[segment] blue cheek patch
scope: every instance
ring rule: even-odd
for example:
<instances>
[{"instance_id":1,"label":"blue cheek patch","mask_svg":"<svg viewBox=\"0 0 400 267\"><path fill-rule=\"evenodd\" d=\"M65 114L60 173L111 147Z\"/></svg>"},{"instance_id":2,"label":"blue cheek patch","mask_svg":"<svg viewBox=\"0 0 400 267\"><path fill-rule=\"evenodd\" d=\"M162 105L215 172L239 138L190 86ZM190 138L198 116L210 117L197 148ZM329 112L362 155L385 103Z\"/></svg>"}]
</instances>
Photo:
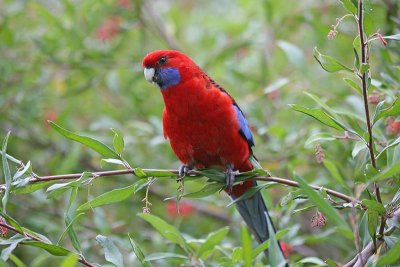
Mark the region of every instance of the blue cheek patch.
<instances>
[{"instance_id":1,"label":"blue cheek patch","mask_svg":"<svg viewBox=\"0 0 400 267\"><path fill-rule=\"evenodd\" d=\"M170 87L176 85L181 81L181 77L178 69L176 68L160 68L159 71L159 76L161 83L162 86L160 87L162 91L163 90L167 89Z\"/></svg>"},{"instance_id":2,"label":"blue cheek patch","mask_svg":"<svg viewBox=\"0 0 400 267\"><path fill-rule=\"evenodd\" d=\"M240 132L247 141L250 147L253 146L254 146L254 142L252 134L250 128L246 119L241 111L238 107L237 105L233 105L234 108L236 112L237 118L239 122L240 126Z\"/></svg>"}]
</instances>

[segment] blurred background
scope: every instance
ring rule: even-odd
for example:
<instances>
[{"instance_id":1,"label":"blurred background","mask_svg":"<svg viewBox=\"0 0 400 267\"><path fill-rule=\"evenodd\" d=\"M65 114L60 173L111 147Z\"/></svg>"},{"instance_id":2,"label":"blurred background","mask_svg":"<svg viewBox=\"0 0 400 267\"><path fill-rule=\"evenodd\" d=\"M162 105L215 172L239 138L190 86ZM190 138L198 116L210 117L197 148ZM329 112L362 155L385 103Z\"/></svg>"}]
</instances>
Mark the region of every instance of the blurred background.
<instances>
[{"instance_id":1,"label":"blurred background","mask_svg":"<svg viewBox=\"0 0 400 267\"><path fill-rule=\"evenodd\" d=\"M344 110L363 116L362 98L343 81L346 75L325 73L313 57L314 46L349 66L353 66L353 50L351 45L356 34L355 24L351 17L344 19L337 29L337 35L331 41L327 36L336 20L347 13L339 1L304 0L300 1L244 0L199 1L189 0L172 1L108 0L63 1L43 0L39 1L3 0L0 4L0 139L11 131L8 153L25 162L31 161L35 172L40 175L61 174L116 169L113 165L100 166L100 156L81 145L66 139L50 128L47 121L51 120L68 129L99 139L112 145L112 128L120 129L125 139L125 158L132 167L170 169L178 168L179 164L163 135L161 119L163 103L159 89L145 81L141 67L141 60L149 52L159 49L178 49L190 56L195 62L234 97L246 115L253 131L256 145L254 151L262 166L278 177L290 178L294 170L313 184L320 185L351 194L350 190L336 182L325 167L317 162L314 145L306 141L312 134L331 131L317 122L291 109L288 104L295 103L310 107L317 105L304 91L317 95L336 110ZM123 202L90 210L78 219L76 227L85 257L92 262L104 262L102 249L93 238L98 234L110 236L123 252L126 266L137 266L138 262L132 251L126 233L132 233L145 254L177 250L135 214L142 212L144 191ZM150 190L151 212L173 224L184 234L195 239L206 237L208 233L229 224L231 229L223 244L229 249L240 245L240 218L234 208L225 208L230 201L223 192L201 199L183 200L180 214L176 213L175 203L163 198L175 196L178 185L174 180L163 179L153 184ZM289 244L291 259L313 256L343 262L353 257L354 244L341 236L332 235L333 227L311 227L311 221L317 210L311 208L305 212L296 212L303 204L302 200L284 203L292 188L277 186L263 192L277 228L290 230L283 240ZM47 200L44 190L32 194L11 196L9 211L22 224L56 241L64 229L63 213L69 198L68 194ZM383 46L380 41L371 43L372 77L381 83L372 89L378 92L384 88L399 89L399 79L392 65L398 63L399 49L397 42ZM325 158L333 161L351 189L355 187L357 161L351 160L352 141L322 143ZM382 35L394 34L399 26L398 0L371 1L373 21L369 35L379 30ZM79 204L112 189L127 186L138 180L129 175L99 179L79 191ZM14 253L30 266L55 266L60 260L39 249L22 247ZM185 183L187 192L200 189L203 181ZM210 265L217 265L222 253L210 255ZM170 262L158 262L155 266L176 266ZM384 132L386 125L377 126ZM62 245L71 246L67 241Z\"/></svg>"}]
</instances>

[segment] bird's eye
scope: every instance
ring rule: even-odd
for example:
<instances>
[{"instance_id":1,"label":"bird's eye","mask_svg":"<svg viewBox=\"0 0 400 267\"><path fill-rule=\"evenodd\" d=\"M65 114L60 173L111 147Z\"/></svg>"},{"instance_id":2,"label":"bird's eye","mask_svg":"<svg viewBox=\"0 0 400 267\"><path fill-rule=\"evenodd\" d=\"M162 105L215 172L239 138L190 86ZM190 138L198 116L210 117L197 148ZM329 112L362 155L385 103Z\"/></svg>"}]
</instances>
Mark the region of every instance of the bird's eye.
<instances>
[{"instance_id":1,"label":"bird's eye","mask_svg":"<svg viewBox=\"0 0 400 267\"><path fill-rule=\"evenodd\" d=\"M167 61L167 57L164 56L162 57L158 60L158 62L161 66L162 65L166 63Z\"/></svg>"}]
</instances>

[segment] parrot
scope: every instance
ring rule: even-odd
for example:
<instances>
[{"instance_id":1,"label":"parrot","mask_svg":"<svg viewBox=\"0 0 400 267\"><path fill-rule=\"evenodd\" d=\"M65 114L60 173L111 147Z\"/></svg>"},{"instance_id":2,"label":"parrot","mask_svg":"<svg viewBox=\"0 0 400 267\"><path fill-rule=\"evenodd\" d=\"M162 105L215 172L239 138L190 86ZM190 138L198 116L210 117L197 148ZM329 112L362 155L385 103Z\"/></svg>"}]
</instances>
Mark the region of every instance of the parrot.
<instances>
[{"instance_id":1,"label":"parrot","mask_svg":"<svg viewBox=\"0 0 400 267\"><path fill-rule=\"evenodd\" d=\"M254 142L253 136L247 119L235 100L227 91L208 75L189 57L177 50L156 50L146 55L143 59L142 63L145 79L149 82L156 84L160 89L164 102L164 108L162 116L163 132L165 138L169 140L173 152L183 164L179 169L179 177L183 178L190 170L202 168L217 168L225 171L226 185L225 190L234 201L251 188L257 185L256 181L250 180L234 185L235 175L239 172L251 171L253 167L250 158L254 156L252 149ZM237 201L235 206L257 241L261 243L269 239L268 222L272 225L272 229L275 231L273 224L260 191L249 198ZM282 252L279 242L279 247Z\"/></svg>"}]
</instances>

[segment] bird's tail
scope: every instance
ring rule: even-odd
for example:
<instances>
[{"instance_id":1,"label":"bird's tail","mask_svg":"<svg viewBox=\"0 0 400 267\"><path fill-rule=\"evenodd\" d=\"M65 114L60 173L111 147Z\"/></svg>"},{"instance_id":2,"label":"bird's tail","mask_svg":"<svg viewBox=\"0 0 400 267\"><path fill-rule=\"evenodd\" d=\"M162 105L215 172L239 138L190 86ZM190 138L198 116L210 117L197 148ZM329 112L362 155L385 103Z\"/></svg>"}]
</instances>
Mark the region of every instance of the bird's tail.
<instances>
[{"instance_id":1,"label":"bird's tail","mask_svg":"<svg viewBox=\"0 0 400 267\"><path fill-rule=\"evenodd\" d=\"M246 199L240 200L236 202L237 209L247 225L259 243L263 243L270 238L268 223L269 220L270 225L274 232L276 232L262 196L261 192L257 191L252 197ZM244 186L248 186L248 184L241 184L243 185L238 185L232 188L238 190L236 187ZM236 199L235 194L231 194L232 199ZM282 249L278 241L278 245L283 256ZM256 181L252 181L252 186L256 185ZM266 256L268 257L267 251L265 251Z\"/></svg>"}]
</instances>

